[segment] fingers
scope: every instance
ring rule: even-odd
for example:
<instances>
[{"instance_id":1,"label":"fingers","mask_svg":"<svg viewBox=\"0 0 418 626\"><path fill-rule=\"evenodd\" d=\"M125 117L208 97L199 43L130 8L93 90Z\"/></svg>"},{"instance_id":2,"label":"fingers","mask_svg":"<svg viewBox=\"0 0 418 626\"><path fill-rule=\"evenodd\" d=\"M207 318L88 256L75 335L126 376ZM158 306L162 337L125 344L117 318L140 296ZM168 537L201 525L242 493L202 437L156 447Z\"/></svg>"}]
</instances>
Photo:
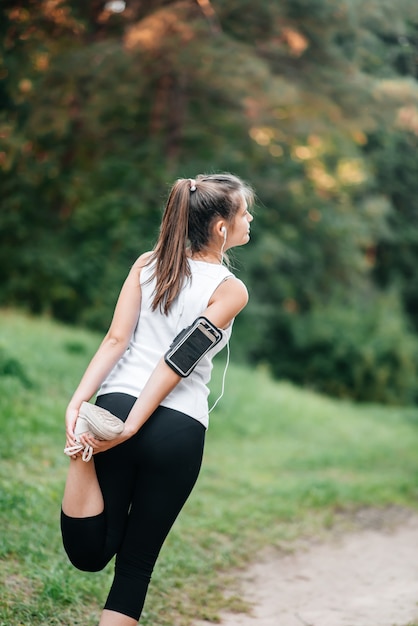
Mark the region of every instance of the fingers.
<instances>
[{"instance_id":1,"label":"fingers","mask_svg":"<svg viewBox=\"0 0 418 626\"><path fill-rule=\"evenodd\" d=\"M94 450L98 448L102 442L94 437L94 436L88 433L84 433L84 434L78 436L79 441L85 446L91 446Z\"/></svg>"},{"instance_id":2,"label":"fingers","mask_svg":"<svg viewBox=\"0 0 418 626\"><path fill-rule=\"evenodd\" d=\"M75 442L72 438L67 438L66 445L64 449L64 453L72 459L76 459L80 457L85 461L88 462L91 458L97 446L100 442L92 437L88 437L84 436L83 439L79 436Z\"/></svg>"},{"instance_id":3,"label":"fingers","mask_svg":"<svg viewBox=\"0 0 418 626\"><path fill-rule=\"evenodd\" d=\"M78 410L73 408L67 408L65 419L66 425L66 431L67 437L74 439L74 431L76 423L78 416Z\"/></svg>"},{"instance_id":4,"label":"fingers","mask_svg":"<svg viewBox=\"0 0 418 626\"><path fill-rule=\"evenodd\" d=\"M77 421L79 411L73 407L68 407L66 411L65 417L66 433L66 443L64 451L71 459L75 460L83 455L83 450L86 446L86 444L80 441L78 437L77 440L74 433L75 426ZM81 442L83 447L79 447Z\"/></svg>"}]
</instances>

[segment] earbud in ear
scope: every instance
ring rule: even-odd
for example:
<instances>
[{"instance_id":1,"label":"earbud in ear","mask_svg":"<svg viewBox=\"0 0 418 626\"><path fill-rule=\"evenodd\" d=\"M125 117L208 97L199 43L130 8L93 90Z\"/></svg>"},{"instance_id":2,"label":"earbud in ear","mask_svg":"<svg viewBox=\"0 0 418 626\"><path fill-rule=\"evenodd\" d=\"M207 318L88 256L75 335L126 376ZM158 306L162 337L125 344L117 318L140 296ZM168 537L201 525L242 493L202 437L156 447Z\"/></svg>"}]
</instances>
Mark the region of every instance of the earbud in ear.
<instances>
[{"instance_id":1,"label":"earbud in ear","mask_svg":"<svg viewBox=\"0 0 418 626\"><path fill-rule=\"evenodd\" d=\"M221 229L221 231L224 235L225 237L227 234L227 230L225 226L224 225Z\"/></svg>"}]
</instances>

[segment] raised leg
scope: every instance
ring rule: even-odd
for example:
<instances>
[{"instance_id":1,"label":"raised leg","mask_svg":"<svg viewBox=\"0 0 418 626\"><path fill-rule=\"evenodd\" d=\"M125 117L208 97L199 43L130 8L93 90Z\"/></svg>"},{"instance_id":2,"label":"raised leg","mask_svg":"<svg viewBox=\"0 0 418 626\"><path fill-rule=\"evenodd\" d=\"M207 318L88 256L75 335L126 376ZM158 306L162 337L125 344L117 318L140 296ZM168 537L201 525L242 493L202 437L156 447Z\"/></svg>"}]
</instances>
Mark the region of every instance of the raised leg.
<instances>
[{"instance_id":1,"label":"raised leg","mask_svg":"<svg viewBox=\"0 0 418 626\"><path fill-rule=\"evenodd\" d=\"M93 459L86 463L79 456L76 460L71 458L67 477L62 504L63 511L67 516L75 518L81 518L94 516L100 514L104 508L104 504L102 492L97 478L95 466Z\"/></svg>"},{"instance_id":2,"label":"raised leg","mask_svg":"<svg viewBox=\"0 0 418 626\"><path fill-rule=\"evenodd\" d=\"M74 566L84 571L98 571L103 569L116 552L122 540L127 516L131 500L132 483L134 479L132 467L123 448L124 443L100 455L86 463L81 458L71 459L62 504L61 527L64 549ZM97 403L102 402L112 413L125 420L136 398L122 394L110 394L97 399ZM105 399L112 402L106 406Z\"/></svg>"}]
</instances>

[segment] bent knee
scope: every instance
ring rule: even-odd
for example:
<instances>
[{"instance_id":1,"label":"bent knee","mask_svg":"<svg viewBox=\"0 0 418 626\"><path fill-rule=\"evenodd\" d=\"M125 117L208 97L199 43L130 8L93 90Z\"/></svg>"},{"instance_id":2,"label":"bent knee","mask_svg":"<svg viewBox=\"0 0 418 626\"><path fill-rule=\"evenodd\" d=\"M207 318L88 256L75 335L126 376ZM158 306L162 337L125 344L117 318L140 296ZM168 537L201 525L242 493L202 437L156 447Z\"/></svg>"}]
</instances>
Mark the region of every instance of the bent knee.
<instances>
[{"instance_id":1,"label":"bent knee","mask_svg":"<svg viewBox=\"0 0 418 626\"><path fill-rule=\"evenodd\" d=\"M106 559L100 556L88 555L73 555L66 553L72 565L77 569L81 571L90 572L97 572L103 570L108 563L110 559Z\"/></svg>"}]
</instances>

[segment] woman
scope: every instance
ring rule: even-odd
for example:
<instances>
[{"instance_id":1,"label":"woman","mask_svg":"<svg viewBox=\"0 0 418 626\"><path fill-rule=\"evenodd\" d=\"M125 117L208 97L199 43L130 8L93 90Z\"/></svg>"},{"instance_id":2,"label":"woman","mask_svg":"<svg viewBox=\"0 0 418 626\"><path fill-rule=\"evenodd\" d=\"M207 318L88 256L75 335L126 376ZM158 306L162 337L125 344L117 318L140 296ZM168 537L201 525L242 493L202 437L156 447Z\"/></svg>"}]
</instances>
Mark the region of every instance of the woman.
<instances>
[{"instance_id":1,"label":"woman","mask_svg":"<svg viewBox=\"0 0 418 626\"><path fill-rule=\"evenodd\" d=\"M200 468L208 419L207 400L212 358L229 340L233 320L249 299L246 288L223 264L223 256L227 249L248 243L252 216L248 210L254 198L251 189L237 177L230 174L200 175L195 179L180 179L173 186L163 215L159 238L153 251L140 256L133 266L121 290L110 328L88 367L68 406L66 413L66 448L72 455L62 504L61 525L64 545L71 562L80 570L99 571L116 554L115 575L100 621L100 626L133 626L139 620L154 565L165 538L195 484ZM222 332L222 340L200 359L190 375L184 379L165 362L164 355L175 337L202 315ZM81 405L97 393L96 404L123 420L125 424L123 432L110 441L101 441L88 432L75 437L75 428ZM94 458L86 463L82 451L93 448Z\"/></svg>"}]
</instances>

